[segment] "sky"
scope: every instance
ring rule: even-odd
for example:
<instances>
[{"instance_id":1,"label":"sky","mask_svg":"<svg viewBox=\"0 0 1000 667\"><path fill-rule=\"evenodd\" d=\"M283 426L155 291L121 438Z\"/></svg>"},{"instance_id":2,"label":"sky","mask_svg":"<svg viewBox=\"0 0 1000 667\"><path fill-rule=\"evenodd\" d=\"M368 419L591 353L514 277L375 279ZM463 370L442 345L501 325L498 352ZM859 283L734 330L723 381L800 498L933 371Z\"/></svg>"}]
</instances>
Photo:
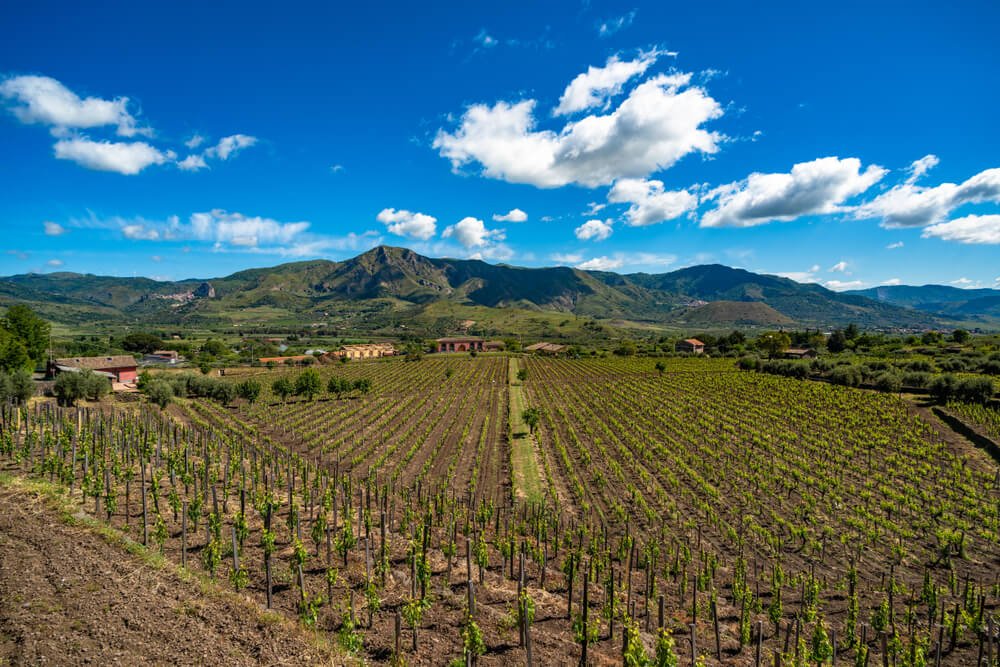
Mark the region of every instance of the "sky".
<instances>
[{"instance_id":1,"label":"sky","mask_svg":"<svg viewBox=\"0 0 1000 667\"><path fill-rule=\"evenodd\" d=\"M246 268L318 258L344 260L379 244L408 247L428 256L474 258L525 266L561 265L621 272L664 272L696 264L719 263L842 289L898 284L949 284L961 287L1000 287L1000 129L997 125L1000 5L995 2L604 3L593 2L424 3L179 2L169 3L3 3L0 17L0 224L4 231L0 275L60 271L174 279L219 277Z\"/></svg>"}]
</instances>

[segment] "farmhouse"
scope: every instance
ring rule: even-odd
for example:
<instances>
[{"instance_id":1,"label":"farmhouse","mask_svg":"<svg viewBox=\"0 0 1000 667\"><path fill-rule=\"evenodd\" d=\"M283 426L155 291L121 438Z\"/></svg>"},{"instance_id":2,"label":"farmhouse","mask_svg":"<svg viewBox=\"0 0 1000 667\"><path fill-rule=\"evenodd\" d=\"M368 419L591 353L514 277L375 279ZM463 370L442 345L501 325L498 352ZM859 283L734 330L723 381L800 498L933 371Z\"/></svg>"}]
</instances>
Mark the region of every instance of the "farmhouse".
<instances>
[{"instance_id":1,"label":"farmhouse","mask_svg":"<svg viewBox=\"0 0 1000 667\"><path fill-rule=\"evenodd\" d=\"M437 348L437 352L455 352L484 351L484 342L482 338L474 336L468 336L466 337L452 337L440 338L436 340Z\"/></svg>"},{"instance_id":2,"label":"farmhouse","mask_svg":"<svg viewBox=\"0 0 1000 667\"><path fill-rule=\"evenodd\" d=\"M52 376L62 372L79 372L83 370L90 370L106 376L119 383L134 382L137 378L137 363L132 355L114 355L112 356L60 358L50 363L49 372Z\"/></svg>"},{"instance_id":3,"label":"farmhouse","mask_svg":"<svg viewBox=\"0 0 1000 667\"><path fill-rule=\"evenodd\" d=\"M782 357L788 359L809 359L816 358L817 354L816 350L812 348L788 348L782 353Z\"/></svg>"},{"instance_id":4,"label":"farmhouse","mask_svg":"<svg viewBox=\"0 0 1000 667\"><path fill-rule=\"evenodd\" d=\"M558 344L542 342L539 342L525 347L523 351L543 354L558 355L566 350L567 346Z\"/></svg>"},{"instance_id":5,"label":"farmhouse","mask_svg":"<svg viewBox=\"0 0 1000 667\"><path fill-rule=\"evenodd\" d=\"M141 361L142 365L164 364L169 365L173 365L185 360L177 351L171 350L158 350L148 354L144 355Z\"/></svg>"},{"instance_id":6,"label":"farmhouse","mask_svg":"<svg viewBox=\"0 0 1000 667\"><path fill-rule=\"evenodd\" d=\"M395 355L395 350L392 344L388 343L373 343L369 344L343 345L341 350L334 353L335 356L342 356L352 360L378 358Z\"/></svg>"},{"instance_id":7,"label":"farmhouse","mask_svg":"<svg viewBox=\"0 0 1000 667\"><path fill-rule=\"evenodd\" d=\"M696 354L700 354L704 353L705 344L700 340L692 338L678 341L675 346L675 351Z\"/></svg>"},{"instance_id":8,"label":"farmhouse","mask_svg":"<svg viewBox=\"0 0 1000 667\"><path fill-rule=\"evenodd\" d=\"M486 341L483 346L484 351L491 352L499 352L505 350L505 343L502 341Z\"/></svg>"}]
</instances>

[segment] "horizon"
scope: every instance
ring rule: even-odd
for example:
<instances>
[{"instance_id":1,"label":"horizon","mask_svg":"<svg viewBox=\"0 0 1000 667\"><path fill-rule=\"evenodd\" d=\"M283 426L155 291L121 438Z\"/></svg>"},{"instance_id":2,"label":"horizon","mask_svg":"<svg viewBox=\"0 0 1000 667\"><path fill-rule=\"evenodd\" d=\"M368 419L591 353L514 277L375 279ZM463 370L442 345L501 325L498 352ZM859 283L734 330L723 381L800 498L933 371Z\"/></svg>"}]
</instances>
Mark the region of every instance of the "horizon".
<instances>
[{"instance_id":1,"label":"horizon","mask_svg":"<svg viewBox=\"0 0 1000 667\"><path fill-rule=\"evenodd\" d=\"M379 245L408 248L424 256L484 261L528 268L562 266L619 273L666 273L691 266L717 264L842 290L895 285L1000 288L1000 138L992 114L1000 93L985 84L1000 64L989 28L1000 20L1000 7L986 2L960 7L913 7L901 2L805 9L792 2L760 9L726 2L710 15L693 7L568 1L543 7L515 3L499 13L485 8L392 5L389 11L293 4L277 16L250 4L235 21L226 6L178 5L140 34L130 28L150 10L41 3L0 9L14 36L0 46L0 139L9 150L0 215L10 240L0 257L0 275L59 272L178 281L316 259L343 261Z\"/></svg>"}]
</instances>

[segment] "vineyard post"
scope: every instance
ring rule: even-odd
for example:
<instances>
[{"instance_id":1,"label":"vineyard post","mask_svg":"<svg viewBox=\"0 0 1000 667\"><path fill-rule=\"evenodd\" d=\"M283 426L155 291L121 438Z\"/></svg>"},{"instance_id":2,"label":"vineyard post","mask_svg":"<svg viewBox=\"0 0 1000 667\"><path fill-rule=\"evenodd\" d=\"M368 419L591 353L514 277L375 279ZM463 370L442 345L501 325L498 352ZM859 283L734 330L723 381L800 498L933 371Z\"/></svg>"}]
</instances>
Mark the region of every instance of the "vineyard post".
<instances>
[{"instance_id":1,"label":"vineyard post","mask_svg":"<svg viewBox=\"0 0 1000 667\"><path fill-rule=\"evenodd\" d=\"M394 621L394 649L393 664L401 664L401 613L397 608Z\"/></svg>"},{"instance_id":2,"label":"vineyard post","mask_svg":"<svg viewBox=\"0 0 1000 667\"><path fill-rule=\"evenodd\" d=\"M721 661L721 640L719 628L719 623L716 598L711 599L711 610L713 618L715 637L716 656L717 660Z\"/></svg>"},{"instance_id":3,"label":"vineyard post","mask_svg":"<svg viewBox=\"0 0 1000 667\"><path fill-rule=\"evenodd\" d=\"M143 545L148 547L148 527L147 504L147 494L145 480L145 466L144 462L140 457L141 484L142 492L142 505L143 527Z\"/></svg>"},{"instance_id":4,"label":"vineyard post","mask_svg":"<svg viewBox=\"0 0 1000 667\"><path fill-rule=\"evenodd\" d=\"M987 621L987 644L986 648L987 654L987 664L991 667L994 665L993 658L994 628L993 616L990 616Z\"/></svg>"},{"instance_id":5,"label":"vineyard post","mask_svg":"<svg viewBox=\"0 0 1000 667\"><path fill-rule=\"evenodd\" d=\"M833 629L831 629L830 638L831 636L831 664L835 666L837 661L837 640L836 631Z\"/></svg>"},{"instance_id":6,"label":"vineyard post","mask_svg":"<svg viewBox=\"0 0 1000 667\"><path fill-rule=\"evenodd\" d=\"M888 634L884 630L879 633L880 638L881 648L883 667L889 667L888 640Z\"/></svg>"},{"instance_id":7,"label":"vineyard post","mask_svg":"<svg viewBox=\"0 0 1000 667\"><path fill-rule=\"evenodd\" d=\"M757 621L757 636L755 654L755 667L760 667L761 663L761 655L763 635L763 621Z\"/></svg>"},{"instance_id":8,"label":"vineyard post","mask_svg":"<svg viewBox=\"0 0 1000 667\"><path fill-rule=\"evenodd\" d=\"M690 635L691 657L691 664L694 665L696 664L697 651L696 646L696 623L692 622L690 625Z\"/></svg>"},{"instance_id":9,"label":"vineyard post","mask_svg":"<svg viewBox=\"0 0 1000 667\"><path fill-rule=\"evenodd\" d=\"M231 526L232 540L232 549L233 553L232 557L233 563L233 569L235 573L238 573L240 568L239 561L239 555L237 535L235 526Z\"/></svg>"},{"instance_id":10,"label":"vineyard post","mask_svg":"<svg viewBox=\"0 0 1000 667\"><path fill-rule=\"evenodd\" d=\"M187 507L188 503L185 499L182 503L182 517L181 515L182 529L181 533L182 541L182 568L186 568L187 537L187 515L188 517Z\"/></svg>"},{"instance_id":11,"label":"vineyard post","mask_svg":"<svg viewBox=\"0 0 1000 667\"><path fill-rule=\"evenodd\" d=\"M589 584L589 566L583 575L583 597L581 615L582 622L581 661L581 665L586 666L588 657L589 629L589 614L588 610L589 604L589 596L588 592Z\"/></svg>"},{"instance_id":12,"label":"vineyard post","mask_svg":"<svg viewBox=\"0 0 1000 667\"><path fill-rule=\"evenodd\" d=\"M130 473L126 475L125 492L125 524L127 528L130 523L130 497L131 475L131 471L128 472Z\"/></svg>"},{"instance_id":13,"label":"vineyard post","mask_svg":"<svg viewBox=\"0 0 1000 667\"><path fill-rule=\"evenodd\" d=\"M266 586L266 601L268 610L272 607L272 584L271 561L271 555L266 547L264 553ZM264 519L264 529L265 533L270 531L271 526L272 506L269 498L267 502L267 506ZM266 495L269 492L265 491Z\"/></svg>"}]
</instances>

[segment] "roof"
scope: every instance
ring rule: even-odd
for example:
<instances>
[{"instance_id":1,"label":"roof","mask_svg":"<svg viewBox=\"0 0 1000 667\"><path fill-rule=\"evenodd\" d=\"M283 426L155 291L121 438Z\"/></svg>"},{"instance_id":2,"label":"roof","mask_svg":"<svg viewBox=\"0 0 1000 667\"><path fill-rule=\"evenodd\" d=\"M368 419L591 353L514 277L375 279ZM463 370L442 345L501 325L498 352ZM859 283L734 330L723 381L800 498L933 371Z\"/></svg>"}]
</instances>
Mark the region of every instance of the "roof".
<instances>
[{"instance_id":1,"label":"roof","mask_svg":"<svg viewBox=\"0 0 1000 667\"><path fill-rule=\"evenodd\" d=\"M788 348L783 352L786 354L800 355L804 354L815 353L815 350L812 348Z\"/></svg>"},{"instance_id":2,"label":"roof","mask_svg":"<svg viewBox=\"0 0 1000 667\"><path fill-rule=\"evenodd\" d=\"M55 360L57 366L83 369L100 370L115 368L137 368L137 361L130 355L113 355L111 356L89 357L63 358L59 358Z\"/></svg>"},{"instance_id":3,"label":"roof","mask_svg":"<svg viewBox=\"0 0 1000 667\"><path fill-rule=\"evenodd\" d=\"M697 339L686 339L682 341L681 342L689 344L693 346L704 346L705 344L701 341Z\"/></svg>"},{"instance_id":4,"label":"roof","mask_svg":"<svg viewBox=\"0 0 1000 667\"><path fill-rule=\"evenodd\" d=\"M449 343L472 342L476 342L484 340L480 337L476 336L467 336L463 337L449 337L435 339L437 343Z\"/></svg>"},{"instance_id":5,"label":"roof","mask_svg":"<svg viewBox=\"0 0 1000 667\"><path fill-rule=\"evenodd\" d=\"M261 358L259 360L260 363L267 363L271 362L280 363L291 360L296 361L300 361L305 359L316 358L311 355L297 355L293 356L285 356Z\"/></svg>"},{"instance_id":6,"label":"roof","mask_svg":"<svg viewBox=\"0 0 1000 667\"><path fill-rule=\"evenodd\" d=\"M64 366L56 363L56 369L61 372L66 372L77 373L81 372L81 368L72 366ZM114 374L103 371L97 370L91 371L96 375L98 375L109 378L115 378Z\"/></svg>"}]
</instances>

